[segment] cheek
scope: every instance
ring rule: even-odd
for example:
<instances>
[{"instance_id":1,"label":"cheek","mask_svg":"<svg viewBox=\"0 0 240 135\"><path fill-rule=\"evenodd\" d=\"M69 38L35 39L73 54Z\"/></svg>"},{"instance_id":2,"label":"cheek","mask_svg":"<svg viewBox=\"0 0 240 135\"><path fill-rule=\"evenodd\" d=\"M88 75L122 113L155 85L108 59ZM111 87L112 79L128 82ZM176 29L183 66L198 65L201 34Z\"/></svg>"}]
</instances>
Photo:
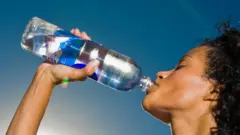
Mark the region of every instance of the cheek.
<instances>
[{"instance_id":1,"label":"cheek","mask_svg":"<svg viewBox=\"0 0 240 135\"><path fill-rule=\"evenodd\" d=\"M185 107L190 106L196 103L197 102L202 100L204 95L205 95L207 88L205 80L199 76L189 75L187 75L182 77L181 81L179 81L178 85L179 87L180 88L175 90L179 90L178 93L178 102L180 106L180 103L182 107Z\"/></svg>"},{"instance_id":2,"label":"cheek","mask_svg":"<svg viewBox=\"0 0 240 135\"><path fill-rule=\"evenodd\" d=\"M202 77L190 74L177 74L177 73L169 76L166 80L162 80L161 85L162 86L157 87L156 85L154 88L154 92L150 93L149 94L145 96L143 103L144 108L148 110L153 110L157 108L166 110L177 109L182 109L187 108L194 105L199 101L202 100L205 93L207 89L206 83L203 79Z\"/></svg>"}]
</instances>

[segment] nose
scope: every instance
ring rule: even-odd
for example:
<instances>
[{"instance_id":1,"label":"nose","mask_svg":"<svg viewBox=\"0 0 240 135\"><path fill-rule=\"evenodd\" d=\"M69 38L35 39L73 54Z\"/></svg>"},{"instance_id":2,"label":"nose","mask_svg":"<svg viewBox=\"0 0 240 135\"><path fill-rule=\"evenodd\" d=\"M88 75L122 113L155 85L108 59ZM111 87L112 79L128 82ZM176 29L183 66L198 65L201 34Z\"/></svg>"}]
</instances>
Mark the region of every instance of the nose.
<instances>
[{"instance_id":1,"label":"nose","mask_svg":"<svg viewBox=\"0 0 240 135\"><path fill-rule=\"evenodd\" d=\"M172 71L162 71L157 73L157 78L159 79L163 79L169 76L171 72Z\"/></svg>"}]
</instances>

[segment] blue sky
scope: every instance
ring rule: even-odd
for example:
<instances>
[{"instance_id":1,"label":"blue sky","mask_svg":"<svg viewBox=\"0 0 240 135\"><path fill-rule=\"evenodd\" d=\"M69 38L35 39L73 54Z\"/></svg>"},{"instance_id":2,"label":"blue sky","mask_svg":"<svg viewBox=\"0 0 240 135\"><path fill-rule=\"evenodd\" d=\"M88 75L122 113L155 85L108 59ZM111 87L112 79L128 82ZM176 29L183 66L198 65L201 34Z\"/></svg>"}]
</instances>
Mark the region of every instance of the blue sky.
<instances>
[{"instance_id":1,"label":"blue sky","mask_svg":"<svg viewBox=\"0 0 240 135\"><path fill-rule=\"evenodd\" d=\"M236 25L240 18L239 7L240 1L236 0L147 0L89 0L85 1L81 0L70 0L66 1L48 0L35 1L25 0L19 1L6 1L2 2L0 10L0 31L1 42L0 57L1 63L0 94L0 134L4 134L22 97L29 85L36 69L43 60L21 49L20 44L22 34L26 24L32 17L37 16L66 29L77 28L86 32L91 36L94 41L101 43L106 47L126 55L134 59L141 67L145 75L149 76L154 79L156 72L173 68L181 56L199 43L206 37L211 37L216 35L215 24L232 15L232 22ZM59 87L55 89L46 113L39 130L39 135L124 135L171 135L169 127L160 122L151 116L142 109L141 104L144 94L135 88L132 92L118 92L92 81L88 80L84 82L77 82L73 83L66 89Z\"/></svg>"}]
</instances>

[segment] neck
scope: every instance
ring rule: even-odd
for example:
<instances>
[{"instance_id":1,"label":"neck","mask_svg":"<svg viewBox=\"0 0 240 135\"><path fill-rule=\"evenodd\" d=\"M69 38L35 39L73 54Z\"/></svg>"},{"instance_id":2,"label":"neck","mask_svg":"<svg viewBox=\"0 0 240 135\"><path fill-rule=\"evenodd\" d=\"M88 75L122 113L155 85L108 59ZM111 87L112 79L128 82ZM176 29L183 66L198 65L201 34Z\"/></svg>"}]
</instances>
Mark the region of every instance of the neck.
<instances>
[{"instance_id":1,"label":"neck","mask_svg":"<svg viewBox=\"0 0 240 135\"><path fill-rule=\"evenodd\" d=\"M171 122L172 134L175 135L210 135L211 131L211 128L216 127L216 124L214 119L211 113L205 113L199 114L199 112L195 113L189 111L187 112L180 112L172 114Z\"/></svg>"}]
</instances>

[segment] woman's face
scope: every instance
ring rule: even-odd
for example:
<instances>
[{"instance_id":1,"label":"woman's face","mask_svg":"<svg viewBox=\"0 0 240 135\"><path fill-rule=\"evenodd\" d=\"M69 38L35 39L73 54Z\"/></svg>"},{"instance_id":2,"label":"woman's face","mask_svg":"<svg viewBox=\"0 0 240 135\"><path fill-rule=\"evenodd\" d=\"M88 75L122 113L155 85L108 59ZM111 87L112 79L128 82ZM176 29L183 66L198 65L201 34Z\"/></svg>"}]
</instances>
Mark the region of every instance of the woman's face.
<instances>
[{"instance_id":1,"label":"woman's face","mask_svg":"<svg viewBox=\"0 0 240 135\"><path fill-rule=\"evenodd\" d=\"M180 111L191 109L198 107L207 107L207 103L204 99L210 92L213 88L213 85L205 75L205 69L207 68L206 50L209 49L205 46L201 46L193 49L188 52L179 62L175 69L169 71L163 72L158 72L157 75L156 84L155 84L147 90L146 95L143 101L143 106L145 110L152 114L156 114L159 111L165 111L170 112L175 110Z\"/></svg>"}]
</instances>

